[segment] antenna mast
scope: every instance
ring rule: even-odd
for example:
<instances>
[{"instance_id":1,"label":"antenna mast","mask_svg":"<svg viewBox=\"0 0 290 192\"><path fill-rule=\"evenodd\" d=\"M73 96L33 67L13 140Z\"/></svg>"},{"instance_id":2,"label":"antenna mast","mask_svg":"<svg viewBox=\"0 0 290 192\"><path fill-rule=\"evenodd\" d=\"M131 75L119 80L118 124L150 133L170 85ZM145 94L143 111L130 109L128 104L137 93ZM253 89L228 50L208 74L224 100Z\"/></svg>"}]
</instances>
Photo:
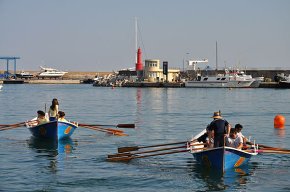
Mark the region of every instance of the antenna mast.
<instances>
[{"instance_id":1,"label":"antenna mast","mask_svg":"<svg viewBox=\"0 0 290 192\"><path fill-rule=\"evenodd\" d=\"M137 56L138 44L137 40L138 41L137 35L138 31L137 21L137 17L135 17L135 63L137 63Z\"/></svg>"}]
</instances>

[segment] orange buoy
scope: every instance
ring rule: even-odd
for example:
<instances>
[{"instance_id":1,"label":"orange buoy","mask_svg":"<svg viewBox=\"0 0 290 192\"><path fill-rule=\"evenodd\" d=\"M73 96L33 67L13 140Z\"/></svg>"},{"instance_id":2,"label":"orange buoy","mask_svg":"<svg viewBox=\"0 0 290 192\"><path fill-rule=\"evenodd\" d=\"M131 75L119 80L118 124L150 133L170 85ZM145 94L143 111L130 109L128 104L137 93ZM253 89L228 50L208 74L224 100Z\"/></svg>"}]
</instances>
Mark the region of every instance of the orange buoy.
<instances>
[{"instance_id":1,"label":"orange buoy","mask_svg":"<svg viewBox=\"0 0 290 192\"><path fill-rule=\"evenodd\" d=\"M285 127L285 123L286 121L284 116L279 114L275 116L274 121L274 128L283 129Z\"/></svg>"}]
</instances>

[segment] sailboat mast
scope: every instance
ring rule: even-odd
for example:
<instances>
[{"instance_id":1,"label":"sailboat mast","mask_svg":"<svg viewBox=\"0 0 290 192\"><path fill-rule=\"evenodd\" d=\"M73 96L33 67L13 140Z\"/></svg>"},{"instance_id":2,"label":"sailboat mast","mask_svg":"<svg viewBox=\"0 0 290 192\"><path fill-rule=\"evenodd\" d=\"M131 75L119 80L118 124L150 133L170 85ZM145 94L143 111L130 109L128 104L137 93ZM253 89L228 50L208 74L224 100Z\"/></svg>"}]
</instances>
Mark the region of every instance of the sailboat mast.
<instances>
[{"instance_id":1,"label":"sailboat mast","mask_svg":"<svg viewBox=\"0 0 290 192\"><path fill-rule=\"evenodd\" d=\"M216 42L216 73L218 70L218 55L217 44L217 40Z\"/></svg>"}]
</instances>

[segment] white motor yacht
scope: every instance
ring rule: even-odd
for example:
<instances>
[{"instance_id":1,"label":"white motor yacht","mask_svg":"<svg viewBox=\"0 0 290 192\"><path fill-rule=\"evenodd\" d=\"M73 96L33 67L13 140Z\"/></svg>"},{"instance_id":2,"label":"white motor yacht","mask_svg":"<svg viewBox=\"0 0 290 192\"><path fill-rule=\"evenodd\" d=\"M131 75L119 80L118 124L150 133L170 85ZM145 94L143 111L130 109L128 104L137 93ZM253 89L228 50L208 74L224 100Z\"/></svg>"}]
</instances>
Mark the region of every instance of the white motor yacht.
<instances>
[{"instance_id":1,"label":"white motor yacht","mask_svg":"<svg viewBox=\"0 0 290 192\"><path fill-rule=\"evenodd\" d=\"M69 73L67 72L62 71L52 68L48 68L40 66L41 70L41 72L36 76L39 78L59 78L63 77L66 73Z\"/></svg>"},{"instance_id":2,"label":"white motor yacht","mask_svg":"<svg viewBox=\"0 0 290 192\"><path fill-rule=\"evenodd\" d=\"M251 87L251 86L256 80L249 75L245 75L244 73L238 72L240 73L234 72L230 72L227 70L225 70L225 74L219 74L215 76L202 76L198 74L196 79L195 80L191 80L185 81L185 87L194 87L213 88L242 88Z\"/></svg>"}]
</instances>

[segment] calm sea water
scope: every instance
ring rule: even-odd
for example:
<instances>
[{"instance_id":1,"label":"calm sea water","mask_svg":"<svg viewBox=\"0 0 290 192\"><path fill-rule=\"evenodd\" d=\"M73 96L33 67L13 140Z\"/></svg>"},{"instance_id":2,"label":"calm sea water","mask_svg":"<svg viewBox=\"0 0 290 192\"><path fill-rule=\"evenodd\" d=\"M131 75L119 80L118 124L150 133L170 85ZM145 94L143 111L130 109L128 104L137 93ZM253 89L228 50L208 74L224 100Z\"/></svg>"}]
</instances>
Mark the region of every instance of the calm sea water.
<instances>
[{"instance_id":1,"label":"calm sea water","mask_svg":"<svg viewBox=\"0 0 290 192\"><path fill-rule=\"evenodd\" d=\"M33 138L26 128L10 130L0 132L0 191L164 191L168 192L173 191L290 191L290 155L259 155L252 158L248 165L239 169L229 171L223 176L202 169L195 161L189 153L183 153L139 159L126 163L106 162L107 155L115 153L118 147L138 145L147 145L176 142L190 139L192 135L199 133L211 120L212 112L220 110L225 118L233 125L239 123L244 125L243 133L261 144L280 147L290 148L290 128L289 124L290 116L290 90L272 89L223 89L167 88L108 88L94 87L90 85L25 85L5 85L0 92L0 124L11 124L28 120L35 116L37 110L48 108L53 98L58 98L60 105L60 109L66 112L67 119L81 123L92 124L106 124L133 123L137 124L137 129L122 129L130 136L122 137L113 136L83 128L78 128L70 140L59 144L48 142L43 142ZM273 119L278 114L283 114L288 122L284 131L278 131L273 128Z\"/></svg>"}]
</instances>

